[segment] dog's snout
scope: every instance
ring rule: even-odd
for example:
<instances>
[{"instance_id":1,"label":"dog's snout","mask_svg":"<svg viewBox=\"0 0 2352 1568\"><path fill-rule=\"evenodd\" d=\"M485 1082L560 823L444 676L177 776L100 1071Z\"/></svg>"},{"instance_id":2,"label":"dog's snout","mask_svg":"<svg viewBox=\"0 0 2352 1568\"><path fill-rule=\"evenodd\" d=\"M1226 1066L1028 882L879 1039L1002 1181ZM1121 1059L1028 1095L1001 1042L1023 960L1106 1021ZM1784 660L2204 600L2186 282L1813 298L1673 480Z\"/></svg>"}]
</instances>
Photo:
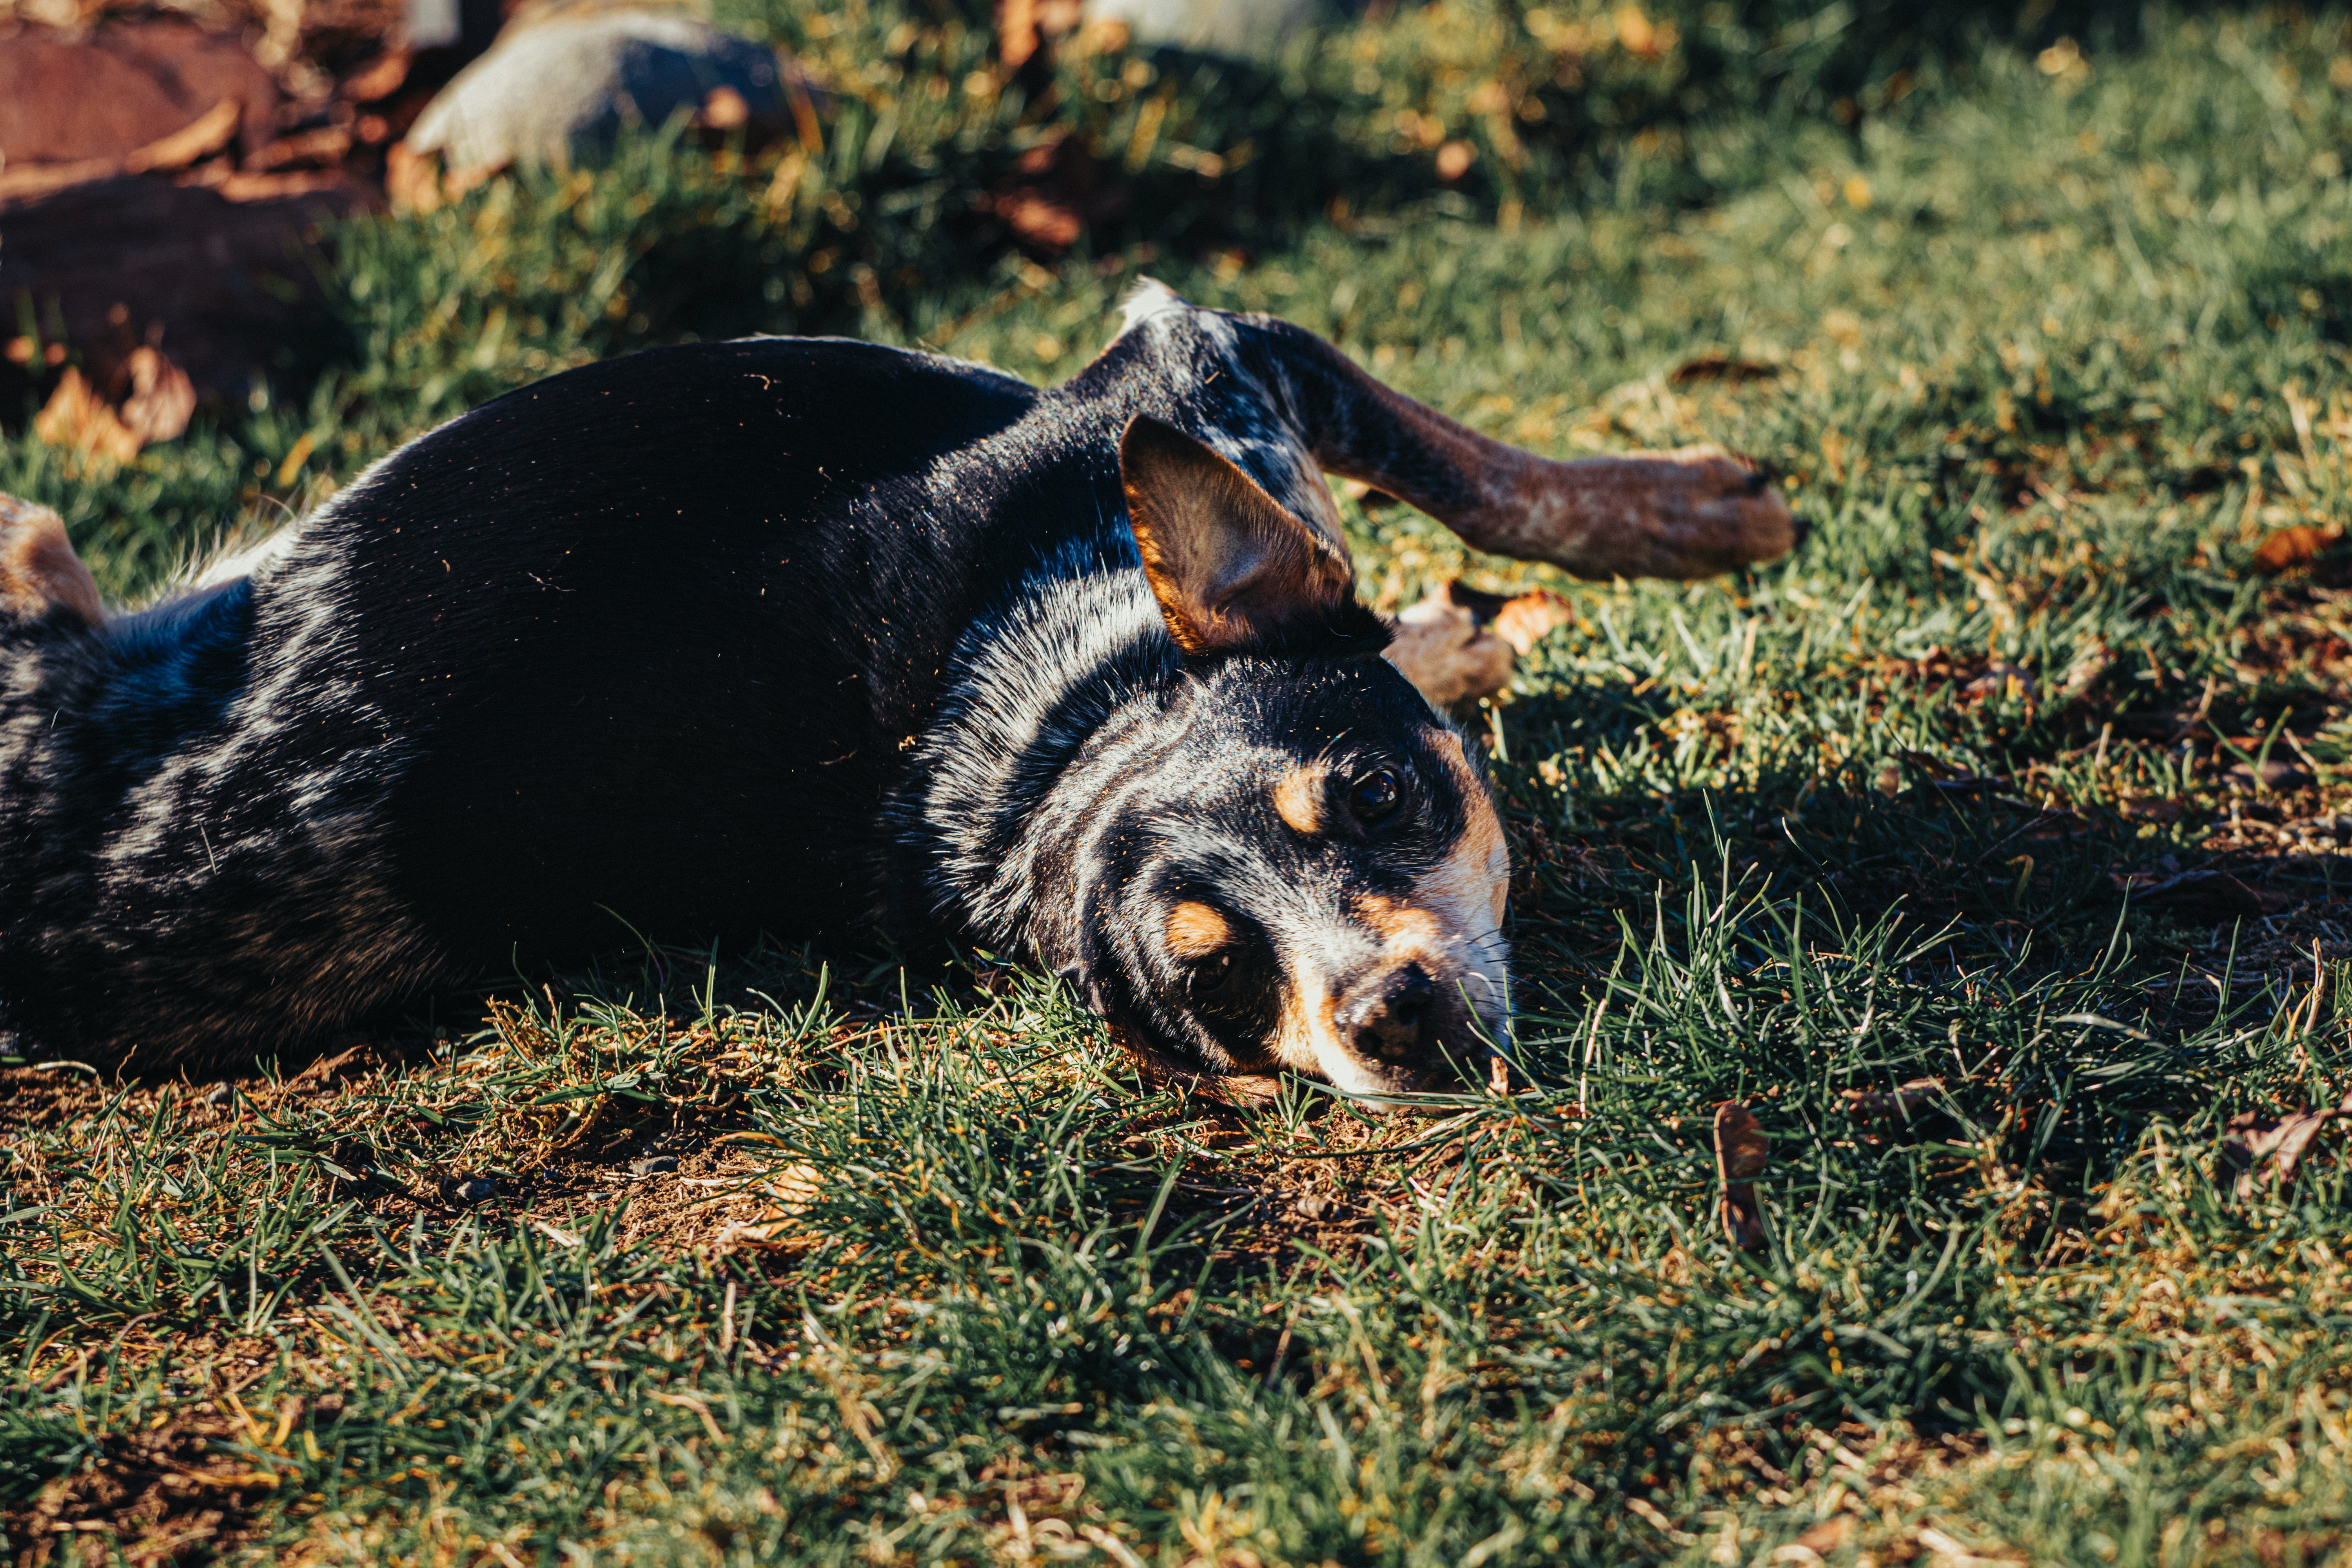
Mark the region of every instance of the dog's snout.
<instances>
[{"instance_id":1,"label":"dog's snout","mask_svg":"<svg viewBox=\"0 0 2352 1568\"><path fill-rule=\"evenodd\" d=\"M1412 963L1374 976L1357 988L1338 1010L1338 1019L1350 1045L1362 1056L1394 1062L1412 1059L1423 1055L1433 1043L1438 992L1435 982L1419 963Z\"/></svg>"}]
</instances>

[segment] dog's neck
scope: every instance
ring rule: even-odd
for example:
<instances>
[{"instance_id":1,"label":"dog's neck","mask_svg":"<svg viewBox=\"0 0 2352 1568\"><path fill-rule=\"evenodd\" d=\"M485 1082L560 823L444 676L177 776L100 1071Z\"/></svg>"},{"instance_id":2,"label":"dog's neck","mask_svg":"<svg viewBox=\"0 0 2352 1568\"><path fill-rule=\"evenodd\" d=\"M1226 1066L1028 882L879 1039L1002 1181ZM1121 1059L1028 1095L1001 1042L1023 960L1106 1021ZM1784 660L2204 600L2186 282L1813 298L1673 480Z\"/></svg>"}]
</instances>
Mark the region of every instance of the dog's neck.
<instances>
[{"instance_id":1,"label":"dog's neck","mask_svg":"<svg viewBox=\"0 0 2352 1568\"><path fill-rule=\"evenodd\" d=\"M901 788L897 810L902 849L913 851L929 912L948 925L981 934L1004 951L1057 963L1075 939L1084 897L1075 849L1099 824L1118 781L1138 760L1133 754L1180 672L1179 657L1142 574L1129 563L1104 559L1093 569L1032 579L1004 613L977 622L959 647L957 672L939 717L927 731Z\"/></svg>"}]
</instances>

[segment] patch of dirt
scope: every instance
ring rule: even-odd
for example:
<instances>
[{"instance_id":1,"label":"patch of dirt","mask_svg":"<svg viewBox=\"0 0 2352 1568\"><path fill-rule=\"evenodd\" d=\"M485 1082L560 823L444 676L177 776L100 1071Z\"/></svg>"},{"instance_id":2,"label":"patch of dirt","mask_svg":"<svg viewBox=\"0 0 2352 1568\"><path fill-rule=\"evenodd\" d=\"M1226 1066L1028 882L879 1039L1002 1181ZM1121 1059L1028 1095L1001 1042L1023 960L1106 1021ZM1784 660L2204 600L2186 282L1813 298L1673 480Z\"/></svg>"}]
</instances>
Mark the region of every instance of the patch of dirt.
<instances>
[{"instance_id":1,"label":"patch of dirt","mask_svg":"<svg viewBox=\"0 0 2352 1568\"><path fill-rule=\"evenodd\" d=\"M251 1538L253 1508L278 1485L275 1474L222 1446L242 1436L238 1425L214 1414L178 1417L159 1429L102 1439L100 1453L73 1472L47 1483L27 1507L0 1512L0 1527L12 1541L26 1542L16 1558L17 1568L45 1568L46 1564L121 1560L141 1567L185 1560L207 1560Z\"/></svg>"}]
</instances>

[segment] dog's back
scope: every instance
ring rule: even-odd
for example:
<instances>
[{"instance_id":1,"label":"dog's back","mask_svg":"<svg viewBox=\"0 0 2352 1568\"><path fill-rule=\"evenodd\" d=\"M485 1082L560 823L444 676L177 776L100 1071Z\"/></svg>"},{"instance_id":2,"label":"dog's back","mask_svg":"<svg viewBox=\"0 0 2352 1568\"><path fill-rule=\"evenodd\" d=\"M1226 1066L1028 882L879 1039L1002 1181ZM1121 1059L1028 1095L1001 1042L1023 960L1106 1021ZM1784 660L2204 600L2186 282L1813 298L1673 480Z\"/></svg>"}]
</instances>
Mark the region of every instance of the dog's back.
<instances>
[{"instance_id":1,"label":"dog's back","mask_svg":"<svg viewBox=\"0 0 2352 1568\"><path fill-rule=\"evenodd\" d=\"M100 628L75 613L0 622L0 994L10 1025L44 1042L131 1038L162 1058L185 1050L177 1016L203 1020L204 1046L269 1043L304 1031L325 998L339 1014L436 978L612 945L624 928L740 938L763 915L808 930L873 911L877 803L898 744L919 726L973 596L1034 563L980 536L998 493L1025 485L1068 491L1076 476L1049 464L1013 473L971 461L972 447L1033 410L1032 389L972 367L847 342L772 340L660 351L563 375L470 413L377 465L250 576ZM1020 497L1040 518L1096 516L1101 498L1082 492Z\"/></svg>"}]
</instances>

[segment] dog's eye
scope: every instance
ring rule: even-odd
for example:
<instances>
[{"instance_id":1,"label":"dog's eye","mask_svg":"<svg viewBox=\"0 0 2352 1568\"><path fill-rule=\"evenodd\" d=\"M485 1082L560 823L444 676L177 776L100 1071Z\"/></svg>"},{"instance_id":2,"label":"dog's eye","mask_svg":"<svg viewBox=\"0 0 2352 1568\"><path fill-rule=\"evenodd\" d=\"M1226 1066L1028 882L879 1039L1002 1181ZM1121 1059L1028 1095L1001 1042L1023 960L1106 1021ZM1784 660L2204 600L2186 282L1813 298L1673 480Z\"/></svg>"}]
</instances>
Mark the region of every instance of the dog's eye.
<instances>
[{"instance_id":1,"label":"dog's eye","mask_svg":"<svg viewBox=\"0 0 2352 1568\"><path fill-rule=\"evenodd\" d=\"M1237 971L1233 952L1229 950L1212 954L1193 964L1189 972L1187 985L1191 999L1197 1004L1213 1002L1231 994Z\"/></svg>"},{"instance_id":2,"label":"dog's eye","mask_svg":"<svg viewBox=\"0 0 2352 1568\"><path fill-rule=\"evenodd\" d=\"M1401 799L1401 783L1394 770L1383 767L1370 772L1350 785L1348 797L1349 808L1360 822L1369 825L1376 824L1393 814Z\"/></svg>"}]
</instances>

